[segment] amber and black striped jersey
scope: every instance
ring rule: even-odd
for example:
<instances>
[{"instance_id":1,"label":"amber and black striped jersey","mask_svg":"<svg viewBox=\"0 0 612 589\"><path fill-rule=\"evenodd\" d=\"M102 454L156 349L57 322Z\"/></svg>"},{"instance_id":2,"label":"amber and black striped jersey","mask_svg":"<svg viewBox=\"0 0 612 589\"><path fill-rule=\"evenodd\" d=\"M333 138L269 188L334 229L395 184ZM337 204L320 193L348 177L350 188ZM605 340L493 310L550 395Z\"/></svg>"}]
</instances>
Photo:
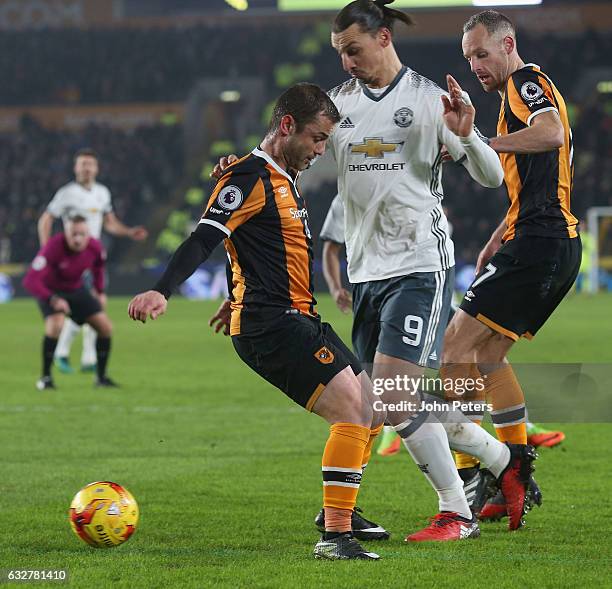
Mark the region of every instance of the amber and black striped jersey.
<instances>
[{"instance_id":1,"label":"amber and black striped jersey","mask_svg":"<svg viewBox=\"0 0 612 589\"><path fill-rule=\"evenodd\" d=\"M551 80L534 64L528 64L512 74L507 83L501 106L497 128L498 135L506 135L528 127L535 116L548 111L557 111L565 131L565 141L561 148L545 152L530 154L500 153L510 204L506 219L507 229L503 237L504 241L525 235L573 238L577 236L577 220L571 212L571 195L573 180L573 145L567 110L563 98Z\"/></svg>"},{"instance_id":2,"label":"amber and black striped jersey","mask_svg":"<svg viewBox=\"0 0 612 589\"><path fill-rule=\"evenodd\" d=\"M232 312L230 331L232 336L245 332L244 320L271 306L316 317L313 289L313 253L306 206L295 185L294 178L275 163L271 157L260 149L254 149L251 153L231 165L219 180L212 194L200 223L211 225L227 234L224 243L231 264L230 293Z\"/></svg>"}]
</instances>

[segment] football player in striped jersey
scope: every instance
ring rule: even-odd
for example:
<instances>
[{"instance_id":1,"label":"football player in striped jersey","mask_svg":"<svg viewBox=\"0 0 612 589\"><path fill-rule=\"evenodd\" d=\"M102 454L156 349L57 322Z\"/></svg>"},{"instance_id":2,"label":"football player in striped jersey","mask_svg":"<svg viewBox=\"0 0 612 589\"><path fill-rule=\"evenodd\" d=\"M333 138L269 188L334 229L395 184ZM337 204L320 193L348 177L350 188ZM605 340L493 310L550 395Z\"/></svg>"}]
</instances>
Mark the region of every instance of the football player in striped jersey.
<instances>
[{"instance_id":1,"label":"football player in striped jersey","mask_svg":"<svg viewBox=\"0 0 612 589\"><path fill-rule=\"evenodd\" d=\"M492 417L499 439L522 445L527 442L525 403L523 391L506 357L515 342L522 337L531 339L545 323L570 289L577 276L581 259L581 243L577 228L578 222L571 209L573 170L573 142L564 99L550 78L535 63L524 63L517 50L515 26L507 17L492 9L473 15L464 25L462 44L463 54L486 92L497 92L501 98L496 137L490 139L490 146L500 154L509 200L509 208L506 216L479 255L476 275L449 327L444 339L443 369L449 378L462 378L467 370L476 371L487 376L485 394L497 402ZM481 518L506 515L507 498L499 496L483 508ZM531 478L526 503L541 501L541 493ZM459 465L467 469L477 467L478 460L464 454Z\"/></svg>"}]
</instances>

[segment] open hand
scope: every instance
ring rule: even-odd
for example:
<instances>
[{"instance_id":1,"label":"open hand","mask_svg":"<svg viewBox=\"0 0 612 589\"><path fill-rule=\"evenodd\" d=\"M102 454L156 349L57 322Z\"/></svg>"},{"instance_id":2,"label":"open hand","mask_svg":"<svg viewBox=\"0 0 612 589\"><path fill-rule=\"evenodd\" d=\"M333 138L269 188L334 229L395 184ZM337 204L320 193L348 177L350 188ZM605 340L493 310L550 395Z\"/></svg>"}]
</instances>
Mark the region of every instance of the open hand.
<instances>
[{"instance_id":1,"label":"open hand","mask_svg":"<svg viewBox=\"0 0 612 589\"><path fill-rule=\"evenodd\" d=\"M475 115L475 110L470 101L467 93L464 93L461 87L455 79L449 74L447 74L447 83L449 96L443 95L441 97L444 107L443 117L446 125L455 135L462 137L468 137L473 130Z\"/></svg>"},{"instance_id":2,"label":"open hand","mask_svg":"<svg viewBox=\"0 0 612 589\"><path fill-rule=\"evenodd\" d=\"M209 321L209 326L214 327L215 333L219 333L223 328L223 334L227 336L230 335L231 308L231 304L229 300L224 300L215 314L211 318Z\"/></svg>"},{"instance_id":3,"label":"open hand","mask_svg":"<svg viewBox=\"0 0 612 589\"><path fill-rule=\"evenodd\" d=\"M488 262L495 254L501 246L501 242L497 243L495 242L489 241L481 251L478 257L476 266L476 270L475 275L478 275Z\"/></svg>"},{"instance_id":4,"label":"open hand","mask_svg":"<svg viewBox=\"0 0 612 589\"><path fill-rule=\"evenodd\" d=\"M352 296L350 292L343 288L341 288L331 294L337 306L343 313L347 313L351 310L352 306Z\"/></svg>"},{"instance_id":5,"label":"open hand","mask_svg":"<svg viewBox=\"0 0 612 589\"><path fill-rule=\"evenodd\" d=\"M98 300L102 308L102 310L106 310L107 302L107 297L105 293L100 293L94 292L94 295Z\"/></svg>"}]
</instances>

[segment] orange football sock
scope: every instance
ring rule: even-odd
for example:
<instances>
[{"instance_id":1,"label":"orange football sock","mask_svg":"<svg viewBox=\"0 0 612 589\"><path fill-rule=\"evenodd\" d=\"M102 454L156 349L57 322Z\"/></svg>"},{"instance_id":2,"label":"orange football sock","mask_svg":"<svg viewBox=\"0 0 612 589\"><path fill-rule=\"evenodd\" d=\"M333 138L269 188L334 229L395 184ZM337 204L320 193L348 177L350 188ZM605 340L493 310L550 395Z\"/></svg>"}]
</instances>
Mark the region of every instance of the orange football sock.
<instances>
[{"instance_id":1,"label":"orange football sock","mask_svg":"<svg viewBox=\"0 0 612 589\"><path fill-rule=\"evenodd\" d=\"M351 530L351 514L354 509L362 475L362 467L365 450L371 435L370 429L359 425L348 423L335 423L330 428L330 435L326 444L322 460L323 488L323 503L325 510L325 522L327 531L344 532Z\"/></svg>"},{"instance_id":2,"label":"orange football sock","mask_svg":"<svg viewBox=\"0 0 612 589\"><path fill-rule=\"evenodd\" d=\"M367 442L362 461L362 469L365 469L368 464L371 457L372 449L373 444L375 439L383 429L384 425L382 424L374 429L370 429L370 433L368 442Z\"/></svg>"},{"instance_id":3,"label":"orange football sock","mask_svg":"<svg viewBox=\"0 0 612 589\"><path fill-rule=\"evenodd\" d=\"M507 442L515 444L527 444L525 398L521 387L510 364L505 364L500 368L488 374L486 380L486 394L488 401L492 406L491 415L498 439L503 442Z\"/></svg>"}]
</instances>

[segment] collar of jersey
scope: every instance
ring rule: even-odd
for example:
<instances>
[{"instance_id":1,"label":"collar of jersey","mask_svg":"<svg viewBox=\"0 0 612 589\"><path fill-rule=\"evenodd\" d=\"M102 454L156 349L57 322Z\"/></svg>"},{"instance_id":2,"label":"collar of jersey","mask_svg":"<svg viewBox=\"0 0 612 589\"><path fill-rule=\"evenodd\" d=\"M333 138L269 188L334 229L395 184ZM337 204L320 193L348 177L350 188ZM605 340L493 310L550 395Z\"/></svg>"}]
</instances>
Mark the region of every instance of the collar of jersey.
<instances>
[{"instance_id":1,"label":"collar of jersey","mask_svg":"<svg viewBox=\"0 0 612 589\"><path fill-rule=\"evenodd\" d=\"M299 175L299 171L296 176L295 180L284 170L264 151L259 148L255 148L251 151L255 156L259 157L265 160L277 171L288 179L294 185L296 180Z\"/></svg>"},{"instance_id":2,"label":"collar of jersey","mask_svg":"<svg viewBox=\"0 0 612 589\"><path fill-rule=\"evenodd\" d=\"M514 75L517 71L521 71L524 69L529 69L536 70L540 73L542 73L539 65L531 62L530 63L526 63L523 67L518 70L517 70L510 75ZM506 86L504 89L504 96L507 88L507 83L506 82Z\"/></svg>"},{"instance_id":3,"label":"collar of jersey","mask_svg":"<svg viewBox=\"0 0 612 589\"><path fill-rule=\"evenodd\" d=\"M92 192L95 187L96 187L97 183L97 182L92 183L91 188L87 188L80 183L75 180L75 181L72 182L77 185L79 187L88 192Z\"/></svg>"},{"instance_id":4,"label":"collar of jersey","mask_svg":"<svg viewBox=\"0 0 612 589\"><path fill-rule=\"evenodd\" d=\"M398 73L394 79L390 84L386 90L386 91L379 95L378 96L372 93L365 83L359 79L359 83L365 95L372 100L376 102L381 100L392 91L399 82L408 69L407 66L402 66L401 70Z\"/></svg>"}]
</instances>

